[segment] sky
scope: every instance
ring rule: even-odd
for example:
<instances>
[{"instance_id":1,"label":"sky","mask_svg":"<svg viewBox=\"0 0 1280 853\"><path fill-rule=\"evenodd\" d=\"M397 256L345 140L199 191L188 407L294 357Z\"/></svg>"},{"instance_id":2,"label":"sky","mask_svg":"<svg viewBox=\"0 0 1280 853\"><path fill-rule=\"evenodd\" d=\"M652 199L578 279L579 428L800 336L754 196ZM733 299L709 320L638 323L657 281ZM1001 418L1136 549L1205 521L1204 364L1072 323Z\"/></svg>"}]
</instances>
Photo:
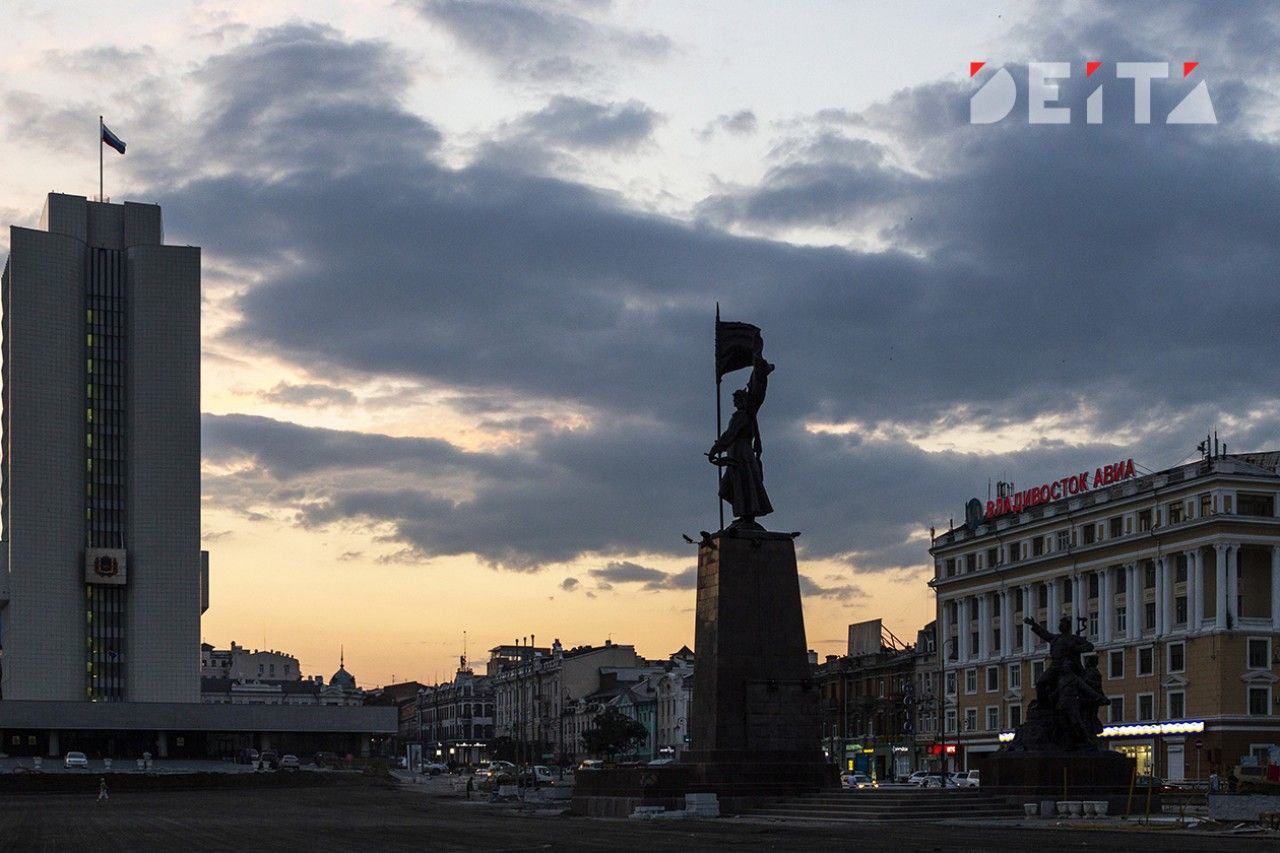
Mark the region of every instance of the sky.
<instances>
[{"instance_id":1,"label":"sky","mask_svg":"<svg viewBox=\"0 0 1280 853\"><path fill-rule=\"evenodd\" d=\"M202 623L204 641L291 651L307 673L331 674L340 652L362 685L449 678L463 650L477 663L499 642L632 643L650 658L693 644L695 551L680 536L716 527L715 472L703 455L716 436L711 324L717 300L725 318L759 324L774 372L760 417L773 530L796 530L809 646L821 655L844 652L848 623L877 617L906 641L933 616L929 538L998 478L1029 486L1130 456L1149 471L1177 465L1215 427L1233 450L1280 449L1276 319L1280 314L1279 10L1267 3L628 2L624 0L439 0L267 2L0 3L0 223L34 227L46 192L97 193L97 116L129 145L125 156L106 151L105 194L163 206L166 242L203 247L203 540L211 555L211 606ZM1055 126L1028 122L1028 62L1070 62L1057 94L1072 120ZM1018 82L1016 107L1002 122L970 124L969 98L1002 67ZM1151 83L1151 124L1134 123L1135 85L1116 76L1116 61L1170 62L1170 77ZM1163 119L1200 82L1209 88L1217 124L1167 125ZM1104 121L1085 123L1084 100L1101 85Z\"/></svg>"}]
</instances>

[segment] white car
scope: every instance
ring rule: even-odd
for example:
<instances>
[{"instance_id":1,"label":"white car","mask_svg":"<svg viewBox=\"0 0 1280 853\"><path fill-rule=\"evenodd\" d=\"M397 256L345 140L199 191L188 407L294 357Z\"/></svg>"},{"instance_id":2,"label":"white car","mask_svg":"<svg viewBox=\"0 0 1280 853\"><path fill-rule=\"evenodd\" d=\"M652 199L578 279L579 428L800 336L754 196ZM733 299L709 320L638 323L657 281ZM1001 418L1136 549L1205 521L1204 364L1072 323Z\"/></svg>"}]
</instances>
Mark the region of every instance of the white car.
<instances>
[{"instance_id":1,"label":"white car","mask_svg":"<svg viewBox=\"0 0 1280 853\"><path fill-rule=\"evenodd\" d=\"M871 779L867 774L860 772L851 772L847 771L841 774L841 781L842 787L850 789L861 789L873 787L878 787L878 784Z\"/></svg>"},{"instance_id":2,"label":"white car","mask_svg":"<svg viewBox=\"0 0 1280 853\"><path fill-rule=\"evenodd\" d=\"M284 770L298 770L300 766L299 758L295 755L290 754L286 754L281 757L279 765L279 769Z\"/></svg>"},{"instance_id":3,"label":"white car","mask_svg":"<svg viewBox=\"0 0 1280 853\"><path fill-rule=\"evenodd\" d=\"M66 769L75 768L88 768L88 760L86 756L83 752L75 751L71 751L66 754L64 761L64 765Z\"/></svg>"},{"instance_id":4,"label":"white car","mask_svg":"<svg viewBox=\"0 0 1280 853\"><path fill-rule=\"evenodd\" d=\"M930 774L928 771L916 771L909 776L905 781L906 784L917 786L924 786Z\"/></svg>"},{"instance_id":5,"label":"white car","mask_svg":"<svg viewBox=\"0 0 1280 853\"><path fill-rule=\"evenodd\" d=\"M980 788L980 771L974 769L960 772L954 775L954 781L957 788Z\"/></svg>"}]
</instances>

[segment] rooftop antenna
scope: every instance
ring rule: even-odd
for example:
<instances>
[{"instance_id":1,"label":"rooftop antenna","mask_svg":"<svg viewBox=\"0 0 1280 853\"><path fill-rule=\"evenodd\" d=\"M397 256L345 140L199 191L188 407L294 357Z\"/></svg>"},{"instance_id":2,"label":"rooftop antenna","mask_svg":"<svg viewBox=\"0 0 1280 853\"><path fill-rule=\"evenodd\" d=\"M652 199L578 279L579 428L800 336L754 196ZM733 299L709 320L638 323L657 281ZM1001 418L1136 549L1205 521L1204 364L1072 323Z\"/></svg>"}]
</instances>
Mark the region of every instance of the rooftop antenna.
<instances>
[{"instance_id":1,"label":"rooftop antenna","mask_svg":"<svg viewBox=\"0 0 1280 853\"><path fill-rule=\"evenodd\" d=\"M1216 458L1220 456L1220 450L1218 436L1216 429L1213 431L1214 443L1214 457Z\"/></svg>"}]
</instances>

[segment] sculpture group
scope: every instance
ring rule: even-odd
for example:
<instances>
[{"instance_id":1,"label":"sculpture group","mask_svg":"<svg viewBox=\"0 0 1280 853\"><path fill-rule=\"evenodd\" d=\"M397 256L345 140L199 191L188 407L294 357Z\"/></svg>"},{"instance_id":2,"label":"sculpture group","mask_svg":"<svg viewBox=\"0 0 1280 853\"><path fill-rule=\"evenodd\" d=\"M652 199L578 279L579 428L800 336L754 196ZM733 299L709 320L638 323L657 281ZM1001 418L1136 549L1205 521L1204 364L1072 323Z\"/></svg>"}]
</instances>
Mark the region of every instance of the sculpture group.
<instances>
[{"instance_id":1,"label":"sculpture group","mask_svg":"<svg viewBox=\"0 0 1280 853\"><path fill-rule=\"evenodd\" d=\"M1102 692L1102 678L1095 654L1082 663L1082 655L1095 651L1093 644L1078 633L1072 633L1072 618L1063 615L1056 635L1030 617L1023 620L1035 633L1049 644L1049 664L1036 682L1036 699L1029 705L1027 720L1018 728L1008 750L1013 751L1093 751L1098 749L1097 736L1103 730L1098 713L1100 708L1110 705L1110 701Z\"/></svg>"}]
</instances>

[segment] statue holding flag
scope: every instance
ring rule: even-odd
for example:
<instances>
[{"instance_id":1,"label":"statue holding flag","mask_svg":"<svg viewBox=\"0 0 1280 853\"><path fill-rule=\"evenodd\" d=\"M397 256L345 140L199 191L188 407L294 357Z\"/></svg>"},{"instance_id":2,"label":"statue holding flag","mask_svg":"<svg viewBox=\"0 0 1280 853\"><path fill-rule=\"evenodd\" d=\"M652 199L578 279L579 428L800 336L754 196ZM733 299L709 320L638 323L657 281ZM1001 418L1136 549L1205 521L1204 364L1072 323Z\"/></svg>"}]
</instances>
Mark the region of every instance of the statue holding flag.
<instances>
[{"instance_id":1,"label":"statue holding flag","mask_svg":"<svg viewBox=\"0 0 1280 853\"><path fill-rule=\"evenodd\" d=\"M761 459L762 447L757 414L765 399L768 377L775 367L762 357L763 343L760 328L750 324L719 321L717 309L716 334L716 361L717 403L719 398L719 384L724 374L750 366L752 371L746 388L733 392L735 410L727 426L707 453L709 460L723 469L720 479L719 497L731 505L735 519L730 529L763 529L754 519L771 513L773 509L764 486Z\"/></svg>"}]
</instances>

